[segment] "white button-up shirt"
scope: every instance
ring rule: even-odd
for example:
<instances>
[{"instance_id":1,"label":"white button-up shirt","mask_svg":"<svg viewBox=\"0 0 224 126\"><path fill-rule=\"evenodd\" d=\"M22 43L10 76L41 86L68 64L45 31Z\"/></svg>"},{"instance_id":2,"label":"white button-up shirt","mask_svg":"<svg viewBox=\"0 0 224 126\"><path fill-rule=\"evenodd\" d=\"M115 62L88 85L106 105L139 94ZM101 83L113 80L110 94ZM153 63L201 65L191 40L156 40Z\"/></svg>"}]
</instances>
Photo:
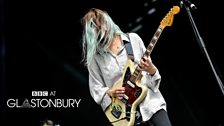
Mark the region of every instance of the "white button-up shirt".
<instances>
[{"instance_id":1,"label":"white button-up shirt","mask_svg":"<svg viewBox=\"0 0 224 126\"><path fill-rule=\"evenodd\" d=\"M106 91L114 85L122 76L128 59L128 55L124 46L123 47L117 55L115 55L109 51L103 55L97 54L94 55L92 63L90 64L88 68L89 72L89 85L90 93L93 98L97 104L101 105L102 109L105 110L111 103L111 99L106 93ZM166 109L166 103L162 95L159 90L160 80L161 82L161 77L158 70L157 70L155 74L152 76L146 72L142 71L142 75L141 83L147 86L150 89L147 91L147 95L141 103L139 104L140 112L142 116L143 121L146 121L150 119L154 113L163 108L165 111ZM121 35L122 40L130 41L131 43L133 49L134 57L135 64L139 63L146 49L142 40L136 33L129 33L129 36L130 40L129 40L127 36L123 35Z\"/></svg>"}]
</instances>

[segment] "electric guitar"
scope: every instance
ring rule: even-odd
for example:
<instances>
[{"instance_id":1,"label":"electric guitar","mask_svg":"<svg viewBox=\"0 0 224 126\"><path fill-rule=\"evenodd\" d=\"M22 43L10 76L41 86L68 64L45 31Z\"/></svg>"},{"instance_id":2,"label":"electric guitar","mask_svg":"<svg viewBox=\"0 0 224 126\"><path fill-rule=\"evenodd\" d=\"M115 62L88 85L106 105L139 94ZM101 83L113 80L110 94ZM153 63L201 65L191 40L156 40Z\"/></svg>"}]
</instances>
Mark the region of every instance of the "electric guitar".
<instances>
[{"instance_id":1,"label":"electric guitar","mask_svg":"<svg viewBox=\"0 0 224 126\"><path fill-rule=\"evenodd\" d=\"M142 74L141 76L141 71L139 71L138 67L134 69L134 64L131 59L129 59L126 66L123 74L121 78L112 88L113 89L119 87L125 87L125 93L122 99L115 99L117 98L112 99L112 103L111 104L105 111L105 113L110 122L113 126L133 126L135 122L136 107L140 104L147 94L147 92L148 88L142 84L141 85L141 80ZM171 26L173 22L174 15L178 13L179 13L180 9L178 6L173 6L169 12L163 19L160 23L160 24L150 42L143 56L149 56L151 53L164 28L167 26Z\"/></svg>"}]
</instances>

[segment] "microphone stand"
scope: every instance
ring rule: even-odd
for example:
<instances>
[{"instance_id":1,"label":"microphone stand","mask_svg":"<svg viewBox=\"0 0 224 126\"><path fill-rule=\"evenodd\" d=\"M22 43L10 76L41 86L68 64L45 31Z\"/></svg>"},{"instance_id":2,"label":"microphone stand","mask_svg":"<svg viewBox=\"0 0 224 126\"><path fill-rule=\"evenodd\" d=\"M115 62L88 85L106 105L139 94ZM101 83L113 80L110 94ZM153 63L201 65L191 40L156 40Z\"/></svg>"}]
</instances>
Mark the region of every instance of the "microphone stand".
<instances>
[{"instance_id":1,"label":"microphone stand","mask_svg":"<svg viewBox=\"0 0 224 126\"><path fill-rule=\"evenodd\" d=\"M202 51L204 51L203 53L205 54L211 67L214 74L221 90L223 95L224 95L224 87L221 80L218 75L215 69L208 53L206 47L202 38L200 35L195 23L193 18L191 14L189 6L186 5L190 3L189 2L188 0L181 0L181 4L180 2L181 7L184 7L185 8L190 21L196 37L200 47L201 47ZM191 9L196 10L192 8L193 7L191 6L190 5ZM191 5L195 5L193 4L191 3ZM189 3L184 3L187 2Z\"/></svg>"}]
</instances>

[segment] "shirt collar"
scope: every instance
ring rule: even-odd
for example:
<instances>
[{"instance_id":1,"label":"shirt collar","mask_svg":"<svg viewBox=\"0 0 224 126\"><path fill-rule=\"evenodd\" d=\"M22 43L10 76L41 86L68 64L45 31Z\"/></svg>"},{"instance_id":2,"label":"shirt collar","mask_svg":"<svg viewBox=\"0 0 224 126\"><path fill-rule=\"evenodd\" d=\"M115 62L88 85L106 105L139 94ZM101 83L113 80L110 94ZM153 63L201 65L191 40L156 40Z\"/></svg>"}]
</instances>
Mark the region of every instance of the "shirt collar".
<instances>
[{"instance_id":1,"label":"shirt collar","mask_svg":"<svg viewBox=\"0 0 224 126\"><path fill-rule=\"evenodd\" d=\"M130 41L127 35L128 34L122 34L120 35L122 40L123 45L121 49L121 52L124 48L125 43L129 42L127 43L131 42ZM107 50L107 54L109 52L112 54L114 53L112 53L111 52L108 48Z\"/></svg>"},{"instance_id":2,"label":"shirt collar","mask_svg":"<svg viewBox=\"0 0 224 126\"><path fill-rule=\"evenodd\" d=\"M130 42L130 41L127 35L121 34L121 39L126 42Z\"/></svg>"}]
</instances>

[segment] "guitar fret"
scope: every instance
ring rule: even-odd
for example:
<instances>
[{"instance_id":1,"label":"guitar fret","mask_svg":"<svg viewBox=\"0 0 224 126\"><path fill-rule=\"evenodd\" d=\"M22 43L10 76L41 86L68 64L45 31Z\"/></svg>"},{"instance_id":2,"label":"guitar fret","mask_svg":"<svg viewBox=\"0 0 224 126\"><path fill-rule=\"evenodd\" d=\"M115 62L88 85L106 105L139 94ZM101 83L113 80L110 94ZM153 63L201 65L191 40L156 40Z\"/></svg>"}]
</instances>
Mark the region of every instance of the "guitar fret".
<instances>
[{"instance_id":1,"label":"guitar fret","mask_svg":"<svg viewBox=\"0 0 224 126\"><path fill-rule=\"evenodd\" d=\"M138 68L136 68L131 77L131 81L134 82L135 82L135 81L137 78L140 72L139 72Z\"/></svg>"},{"instance_id":2,"label":"guitar fret","mask_svg":"<svg viewBox=\"0 0 224 126\"><path fill-rule=\"evenodd\" d=\"M152 50L154 46L152 43L150 45L149 43L148 50Z\"/></svg>"},{"instance_id":3,"label":"guitar fret","mask_svg":"<svg viewBox=\"0 0 224 126\"><path fill-rule=\"evenodd\" d=\"M136 77L133 75L132 75L129 80L132 82L136 82L134 81L138 78Z\"/></svg>"},{"instance_id":4,"label":"guitar fret","mask_svg":"<svg viewBox=\"0 0 224 126\"><path fill-rule=\"evenodd\" d=\"M151 41L150 44L155 44L158 38L159 37L154 36Z\"/></svg>"},{"instance_id":5,"label":"guitar fret","mask_svg":"<svg viewBox=\"0 0 224 126\"><path fill-rule=\"evenodd\" d=\"M156 38L157 37L159 36L161 32L160 32L157 30L155 34Z\"/></svg>"},{"instance_id":6,"label":"guitar fret","mask_svg":"<svg viewBox=\"0 0 224 126\"><path fill-rule=\"evenodd\" d=\"M137 77L139 73L138 69L137 71L136 69L133 74L137 79Z\"/></svg>"},{"instance_id":7,"label":"guitar fret","mask_svg":"<svg viewBox=\"0 0 224 126\"><path fill-rule=\"evenodd\" d=\"M150 50L148 49L146 49L145 54L147 56L149 56L150 52Z\"/></svg>"},{"instance_id":8,"label":"guitar fret","mask_svg":"<svg viewBox=\"0 0 224 126\"><path fill-rule=\"evenodd\" d=\"M159 27L156 32L155 35L157 37L159 37L162 31L162 28Z\"/></svg>"}]
</instances>

